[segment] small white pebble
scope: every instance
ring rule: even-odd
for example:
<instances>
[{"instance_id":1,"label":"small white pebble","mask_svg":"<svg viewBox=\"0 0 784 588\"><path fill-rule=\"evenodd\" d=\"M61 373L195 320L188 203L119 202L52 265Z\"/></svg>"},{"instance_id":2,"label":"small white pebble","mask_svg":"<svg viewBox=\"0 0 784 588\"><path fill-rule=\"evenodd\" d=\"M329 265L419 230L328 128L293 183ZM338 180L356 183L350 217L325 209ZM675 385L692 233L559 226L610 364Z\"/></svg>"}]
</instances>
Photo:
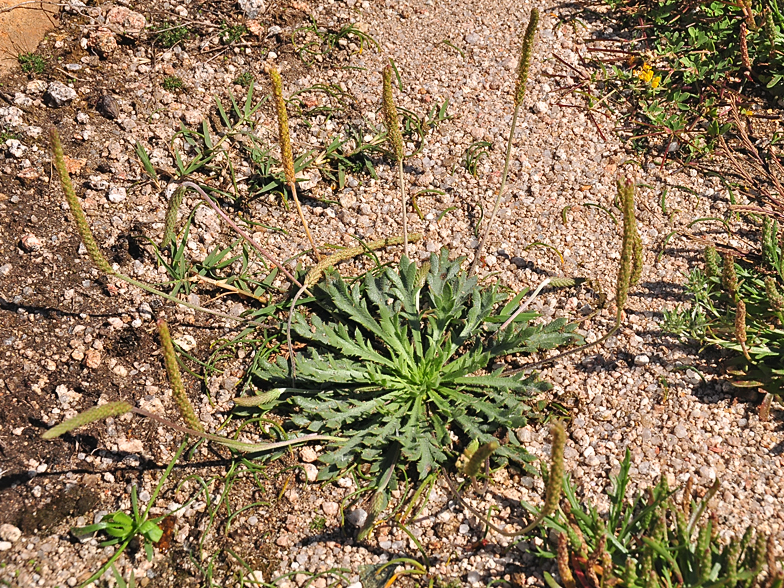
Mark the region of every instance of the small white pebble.
<instances>
[{"instance_id":1,"label":"small white pebble","mask_svg":"<svg viewBox=\"0 0 784 588\"><path fill-rule=\"evenodd\" d=\"M303 465L303 469L307 478L308 482L315 482L318 476L318 468L311 463L307 463Z\"/></svg>"},{"instance_id":2,"label":"small white pebble","mask_svg":"<svg viewBox=\"0 0 784 588\"><path fill-rule=\"evenodd\" d=\"M110 202L117 204L123 202L127 197L127 193L126 188L118 186L110 186L109 191L107 197Z\"/></svg>"},{"instance_id":3,"label":"small white pebble","mask_svg":"<svg viewBox=\"0 0 784 588\"><path fill-rule=\"evenodd\" d=\"M17 527L8 523L0 525L0 539L13 543L19 540L21 536L21 530Z\"/></svg>"}]
</instances>

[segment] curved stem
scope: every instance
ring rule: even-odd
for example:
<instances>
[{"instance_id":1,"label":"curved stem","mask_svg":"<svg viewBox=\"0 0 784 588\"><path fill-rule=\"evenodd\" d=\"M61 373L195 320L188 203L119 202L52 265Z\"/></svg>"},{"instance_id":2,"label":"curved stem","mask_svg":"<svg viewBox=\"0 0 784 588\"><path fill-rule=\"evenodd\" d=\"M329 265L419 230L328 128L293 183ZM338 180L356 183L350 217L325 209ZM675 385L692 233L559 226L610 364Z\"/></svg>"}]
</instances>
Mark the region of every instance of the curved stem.
<instances>
[{"instance_id":1,"label":"curved stem","mask_svg":"<svg viewBox=\"0 0 784 588\"><path fill-rule=\"evenodd\" d=\"M501 183L495 201L493 209L486 228L479 243L474 257L468 271L469 276L473 275L483 250L487 238L490 232L500 204L501 197L505 188L510 162L513 140L520 107L519 102L515 107L511 123L511 127L506 149L505 162L501 179Z\"/></svg>"},{"instance_id":2,"label":"curved stem","mask_svg":"<svg viewBox=\"0 0 784 588\"><path fill-rule=\"evenodd\" d=\"M288 184L292 194L298 214L305 230L308 239L311 245L316 261L317 262L321 261L322 259L310 231L309 226L304 216L298 196L295 181Z\"/></svg>"},{"instance_id":3,"label":"curved stem","mask_svg":"<svg viewBox=\"0 0 784 588\"><path fill-rule=\"evenodd\" d=\"M301 287L302 285L282 264L275 259L273 255L263 248L246 232L237 225L231 218L227 216L217 204L206 194L202 188L193 182L189 181L185 181L179 185L191 188L198 192L204 201L208 203L215 212L220 216L240 235L264 257L277 268L294 284Z\"/></svg>"},{"instance_id":4,"label":"curved stem","mask_svg":"<svg viewBox=\"0 0 784 588\"><path fill-rule=\"evenodd\" d=\"M405 192L405 182L403 166L403 159L398 159L398 174L399 186L402 210L403 240L403 255L408 258L408 239L407 216L407 210Z\"/></svg>"},{"instance_id":5,"label":"curved stem","mask_svg":"<svg viewBox=\"0 0 784 588\"><path fill-rule=\"evenodd\" d=\"M555 356L514 369L503 373L504 376L512 375L524 371L540 367L548 364L560 359L583 352L604 342L617 332L621 326L620 320L617 320L613 328L601 338L591 343L582 346L559 354Z\"/></svg>"}]
</instances>

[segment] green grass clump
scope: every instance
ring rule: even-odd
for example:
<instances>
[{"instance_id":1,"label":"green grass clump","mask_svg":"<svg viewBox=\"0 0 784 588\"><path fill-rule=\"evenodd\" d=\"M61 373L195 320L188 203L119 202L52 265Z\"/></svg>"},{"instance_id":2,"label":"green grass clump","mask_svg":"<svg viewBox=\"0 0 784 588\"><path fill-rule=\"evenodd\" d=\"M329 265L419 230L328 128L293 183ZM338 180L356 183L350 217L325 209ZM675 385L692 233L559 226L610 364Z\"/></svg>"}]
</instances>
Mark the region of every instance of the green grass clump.
<instances>
[{"instance_id":1,"label":"green grass clump","mask_svg":"<svg viewBox=\"0 0 784 588\"><path fill-rule=\"evenodd\" d=\"M28 52L17 55L17 60L21 68L24 73L43 74L46 67L46 62L42 56L33 52Z\"/></svg>"},{"instance_id":2,"label":"green grass clump","mask_svg":"<svg viewBox=\"0 0 784 588\"><path fill-rule=\"evenodd\" d=\"M247 89L255 79L252 73L248 71L241 74L235 78L234 83Z\"/></svg>"},{"instance_id":3,"label":"green grass clump","mask_svg":"<svg viewBox=\"0 0 784 588\"><path fill-rule=\"evenodd\" d=\"M166 76L162 82L162 86L164 90L171 92L180 91L184 88L184 82L180 77L176 76Z\"/></svg>"},{"instance_id":4,"label":"green grass clump","mask_svg":"<svg viewBox=\"0 0 784 588\"><path fill-rule=\"evenodd\" d=\"M258 361L251 369L252 380L259 386L267 408L289 415L295 429L339 434L347 440L333 447L320 458L328 466L319 473L323 480L356 462L369 462L371 472L378 472L391 455L399 454L403 463L416 465L415 478L422 480L433 470L449 463L457 449L452 434L463 442L477 440L483 444L498 440L492 435L522 427L535 412L532 406L537 395L551 386L533 376L504 376L500 372L482 373L495 357L521 352L530 353L582 340L564 318L543 324L535 324L536 312L521 313L503 330L499 328L516 309L523 294L506 303L506 297L493 288L483 288L459 266L463 259L449 260L446 249L419 269L404 256L399 265L363 277L351 287L334 271L312 290L319 305L307 314L297 313L293 321L294 334L308 349L296 355L297 377L292 383L287 360L280 355L275 363ZM511 433L495 455L523 463L531 458Z\"/></svg>"},{"instance_id":5,"label":"green grass clump","mask_svg":"<svg viewBox=\"0 0 784 588\"><path fill-rule=\"evenodd\" d=\"M159 45L165 48L172 48L190 38L192 33L188 27L184 25L179 25L175 23L167 21L156 27L151 27L150 30L154 35L154 42Z\"/></svg>"},{"instance_id":6,"label":"green grass clump","mask_svg":"<svg viewBox=\"0 0 784 588\"><path fill-rule=\"evenodd\" d=\"M568 476L564 477L564 497L558 510L544 518L542 534L558 537L555 547L547 541L535 552L539 557L556 560L561 583L545 571L545 580L550 588L575 588L579 586L621 586L625 588L719 587L748 588L755 586L763 571L767 571L766 588L781 588L784 576L775 558L775 544L762 532L756 532L750 525L742 537L736 537L723 546L719 538L718 519L712 516L705 517L709 502L719 488L718 480L700 502L694 502L690 484L683 490L683 500L677 500L663 479L655 486L629 500L627 494L631 461L628 449L618 475L612 481L612 490L608 490L610 506L607 516L602 516L594 506L582 504L577 498L575 488ZM531 513L540 513L533 506L523 503Z\"/></svg>"}]
</instances>

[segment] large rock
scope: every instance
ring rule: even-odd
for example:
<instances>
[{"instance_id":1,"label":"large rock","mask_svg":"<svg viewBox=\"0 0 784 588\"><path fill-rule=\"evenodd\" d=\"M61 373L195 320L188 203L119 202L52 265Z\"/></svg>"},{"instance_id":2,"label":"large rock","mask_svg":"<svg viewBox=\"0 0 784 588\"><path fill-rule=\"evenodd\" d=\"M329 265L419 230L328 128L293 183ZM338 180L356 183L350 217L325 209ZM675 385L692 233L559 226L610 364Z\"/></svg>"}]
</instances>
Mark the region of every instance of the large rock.
<instances>
[{"instance_id":1,"label":"large rock","mask_svg":"<svg viewBox=\"0 0 784 588\"><path fill-rule=\"evenodd\" d=\"M77 92L72 88L58 81L54 81L50 83L44 96L44 102L49 106L55 108L59 108L68 104L78 96Z\"/></svg>"},{"instance_id":2,"label":"large rock","mask_svg":"<svg viewBox=\"0 0 784 588\"><path fill-rule=\"evenodd\" d=\"M87 49L93 51L100 57L105 59L115 52L118 46L116 39L115 33L107 27L99 27L97 30L91 31L87 39Z\"/></svg>"},{"instance_id":3,"label":"large rock","mask_svg":"<svg viewBox=\"0 0 784 588\"><path fill-rule=\"evenodd\" d=\"M106 15L105 22L107 27L117 33L133 38L137 38L145 28L147 23L145 17L141 14L124 7L117 6L110 9Z\"/></svg>"}]
</instances>

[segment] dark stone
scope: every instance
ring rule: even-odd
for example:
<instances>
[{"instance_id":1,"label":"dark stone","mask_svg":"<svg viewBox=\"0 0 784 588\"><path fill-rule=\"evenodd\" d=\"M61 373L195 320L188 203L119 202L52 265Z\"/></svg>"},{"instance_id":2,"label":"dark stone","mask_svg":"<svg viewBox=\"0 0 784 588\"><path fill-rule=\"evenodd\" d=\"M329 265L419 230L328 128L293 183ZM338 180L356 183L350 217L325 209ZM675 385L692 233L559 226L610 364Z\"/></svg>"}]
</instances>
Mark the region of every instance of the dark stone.
<instances>
[{"instance_id":1,"label":"dark stone","mask_svg":"<svg viewBox=\"0 0 784 588\"><path fill-rule=\"evenodd\" d=\"M114 120L118 118L120 114L120 110L116 100L110 94L104 94L98 101L96 107L97 112L99 113L107 119Z\"/></svg>"}]
</instances>

